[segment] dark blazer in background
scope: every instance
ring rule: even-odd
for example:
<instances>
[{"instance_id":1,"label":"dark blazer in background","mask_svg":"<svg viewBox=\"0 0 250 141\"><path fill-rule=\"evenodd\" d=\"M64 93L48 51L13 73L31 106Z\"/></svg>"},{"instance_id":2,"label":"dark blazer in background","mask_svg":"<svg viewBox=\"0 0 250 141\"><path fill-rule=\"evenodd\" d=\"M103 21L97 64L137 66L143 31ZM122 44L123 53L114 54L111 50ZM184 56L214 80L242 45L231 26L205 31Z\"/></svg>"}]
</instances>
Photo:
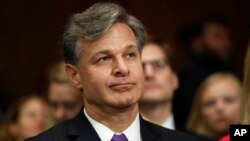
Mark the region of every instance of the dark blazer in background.
<instances>
[{"instance_id":1,"label":"dark blazer in background","mask_svg":"<svg viewBox=\"0 0 250 141\"><path fill-rule=\"evenodd\" d=\"M27 140L25 141L101 141L98 135L91 124L90 123L83 112L83 110L81 110L81 112L73 119L65 122L54 127L34 137ZM172 130L167 129L154 124L144 120L140 117L140 124L142 140L145 141L198 141L193 137L183 133Z\"/></svg>"}]
</instances>

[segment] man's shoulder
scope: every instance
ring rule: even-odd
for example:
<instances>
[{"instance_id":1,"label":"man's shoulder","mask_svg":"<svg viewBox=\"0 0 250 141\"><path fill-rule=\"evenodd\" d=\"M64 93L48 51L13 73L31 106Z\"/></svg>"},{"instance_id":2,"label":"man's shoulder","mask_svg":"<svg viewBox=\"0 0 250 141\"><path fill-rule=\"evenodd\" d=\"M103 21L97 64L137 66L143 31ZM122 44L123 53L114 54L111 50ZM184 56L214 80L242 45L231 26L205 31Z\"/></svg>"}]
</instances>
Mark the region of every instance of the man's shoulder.
<instances>
[{"instance_id":1,"label":"man's shoulder","mask_svg":"<svg viewBox=\"0 0 250 141\"><path fill-rule=\"evenodd\" d=\"M147 121L145 121L145 125L149 127L147 128L153 132L157 132L160 133L159 141L160 140L177 141L197 141L199 140L195 137L186 133L170 129L165 128L161 126L155 124Z\"/></svg>"},{"instance_id":2,"label":"man's shoulder","mask_svg":"<svg viewBox=\"0 0 250 141\"><path fill-rule=\"evenodd\" d=\"M53 127L45 131L34 137L27 139L26 141L53 141L57 140L64 141L68 141L66 140L67 138L66 131L67 129L66 124L68 124L68 122L67 122L60 124L56 125Z\"/></svg>"}]
</instances>

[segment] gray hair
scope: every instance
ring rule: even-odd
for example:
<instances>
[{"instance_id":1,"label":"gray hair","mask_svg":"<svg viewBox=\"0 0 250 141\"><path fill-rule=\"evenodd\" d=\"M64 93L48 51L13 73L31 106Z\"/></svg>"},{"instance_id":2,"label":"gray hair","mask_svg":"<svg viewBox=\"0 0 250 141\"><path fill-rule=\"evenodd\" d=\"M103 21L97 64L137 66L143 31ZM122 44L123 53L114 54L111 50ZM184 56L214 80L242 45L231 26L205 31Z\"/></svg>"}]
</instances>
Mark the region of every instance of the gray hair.
<instances>
[{"instance_id":1,"label":"gray hair","mask_svg":"<svg viewBox=\"0 0 250 141\"><path fill-rule=\"evenodd\" d=\"M147 34L141 22L137 19L131 15L127 13L127 12L124 8L117 4L111 3L97 3L92 6L86 10L81 13L75 14L70 18L63 35L63 42L62 53L64 57L66 63L69 63L74 65L78 65L83 48L78 45L78 41L82 39L86 41L95 41L101 38L108 30L114 24L119 22L127 24L131 28L135 35L138 48L140 53L141 52L146 40Z\"/></svg>"}]
</instances>

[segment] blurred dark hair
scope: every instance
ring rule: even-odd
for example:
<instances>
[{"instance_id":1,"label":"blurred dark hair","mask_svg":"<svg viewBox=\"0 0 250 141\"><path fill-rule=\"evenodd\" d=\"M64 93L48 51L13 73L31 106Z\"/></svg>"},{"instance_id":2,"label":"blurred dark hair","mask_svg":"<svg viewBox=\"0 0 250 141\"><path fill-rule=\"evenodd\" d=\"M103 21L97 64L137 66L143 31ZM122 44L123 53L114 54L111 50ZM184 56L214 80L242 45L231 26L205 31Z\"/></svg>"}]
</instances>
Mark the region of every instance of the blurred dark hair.
<instances>
[{"instance_id":1,"label":"blurred dark hair","mask_svg":"<svg viewBox=\"0 0 250 141\"><path fill-rule=\"evenodd\" d=\"M200 23L193 23L195 24L191 24L186 26L182 28L179 34L179 37L182 44L189 48L191 45L193 39L202 35L202 24Z\"/></svg>"},{"instance_id":2,"label":"blurred dark hair","mask_svg":"<svg viewBox=\"0 0 250 141\"><path fill-rule=\"evenodd\" d=\"M227 27L231 27L230 22L225 16L217 15L212 15L207 17L206 17L197 22L184 26L180 31L178 35L180 40L180 41L184 47L190 50L191 50L192 40L203 35L204 29L212 24L218 24Z\"/></svg>"},{"instance_id":3,"label":"blurred dark hair","mask_svg":"<svg viewBox=\"0 0 250 141\"><path fill-rule=\"evenodd\" d=\"M203 29L212 24L218 24L226 27L230 27L231 25L229 19L227 17L220 15L210 15L212 16L205 17L205 18L201 20L202 28Z\"/></svg>"}]
</instances>

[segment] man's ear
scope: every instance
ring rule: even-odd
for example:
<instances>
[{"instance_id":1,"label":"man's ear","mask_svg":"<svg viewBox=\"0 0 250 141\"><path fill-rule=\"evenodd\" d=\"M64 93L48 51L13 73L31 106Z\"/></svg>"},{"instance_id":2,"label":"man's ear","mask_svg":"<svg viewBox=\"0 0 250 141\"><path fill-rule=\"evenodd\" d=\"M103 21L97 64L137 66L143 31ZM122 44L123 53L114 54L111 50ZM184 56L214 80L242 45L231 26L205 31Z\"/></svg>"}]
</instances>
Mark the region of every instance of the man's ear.
<instances>
[{"instance_id":1,"label":"man's ear","mask_svg":"<svg viewBox=\"0 0 250 141\"><path fill-rule=\"evenodd\" d=\"M75 87L79 89L82 89L81 79L80 74L80 70L75 66L70 64L66 64L66 65L65 69L68 76L68 78L71 82L71 84Z\"/></svg>"},{"instance_id":2,"label":"man's ear","mask_svg":"<svg viewBox=\"0 0 250 141\"><path fill-rule=\"evenodd\" d=\"M173 79L174 90L178 89L179 85L179 80L178 76L176 72L173 72L172 78L173 76L172 80Z\"/></svg>"}]
</instances>

